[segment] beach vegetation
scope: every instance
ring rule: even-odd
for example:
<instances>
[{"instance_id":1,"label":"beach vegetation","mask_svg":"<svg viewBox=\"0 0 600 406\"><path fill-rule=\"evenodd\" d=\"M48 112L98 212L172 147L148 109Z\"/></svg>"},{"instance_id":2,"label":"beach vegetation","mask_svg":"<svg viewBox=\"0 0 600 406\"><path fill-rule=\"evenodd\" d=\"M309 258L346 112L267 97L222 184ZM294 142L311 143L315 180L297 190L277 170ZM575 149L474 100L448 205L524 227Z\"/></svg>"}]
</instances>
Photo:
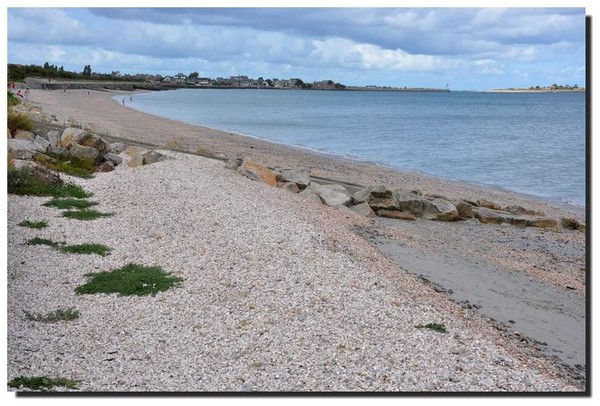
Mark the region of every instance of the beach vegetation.
<instances>
[{"instance_id":1,"label":"beach vegetation","mask_svg":"<svg viewBox=\"0 0 600 406\"><path fill-rule=\"evenodd\" d=\"M109 217L114 215L114 213L103 213L96 210L90 209L83 209L79 210L70 210L63 212L63 216L68 218L88 221L97 219L103 217Z\"/></svg>"},{"instance_id":2,"label":"beach vegetation","mask_svg":"<svg viewBox=\"0 0 600 406\"><path fill-rule=\"evenodd\" d=\"M21 130L30 131L33 129L33 124L30 117L26 113L12 112L8 112L7 119L7 123L8 127L7 127L11 134L14 134L17 130Z\"/></svg>"},{"instance_id":3,"label":"beach vegetation","mask_svg":"<svg viewBox=\"0 0 600 406\"><path fill-rule=\"evenodd\" d=\"M48 207L53 207L61 209L85 209L98 204L97 202L90 201L85 199L63 198L56 198L56 197L51 200L41 205Z\"/></svg>"},{"instance_id":4,"label":"beach vegetation","mask_svg":"<svg viewBox=\"0 0 600 406\"><path fill-rule=\"evenodd\" d=\"M154 296L158 292L167 290L173 286L178 285L183 279L171 275L158 266L146 266L130 263L120 268L105 272L85 274L89 279L87 283L76 288L75 291L77 294L114 293L127 296L134 295L141 296L150 294Z\"/></svg>"},{"instance_id":5,"label":"beach vegetation","mask_svg":"<svg viewBox=\"0 0 600 406\"><path fill-rule=\"evenodd\" d=\"M18 105L20 102L16 96L10 91L7 91L7 104L8 108Z\"/></svg>"},{"instance_id":6,"label":"beach vegetation","mask_svg":"<svg viewBox=\"0 0 600 406\"><path fill-rule=\"evenodd\" d=\"M69 308L60 308L54 311L45 314L37 313L32 313L24 311L27 320L31 321L35 321L47 323L52 323L60 321L70 321L74 320L78 318L81 313L73 307Z\"/></svg>"},{"instance_id":7,"label":"beach vegetation","mask_svg":"<svg viewBox=\"0 0 600 406\"><path fill-rule=\"evenodd\" d=\"M441 333L447 333L447 330L443 324L437 323L429 323L427 324L414 326L419 329L423 328L432 330Z\"/></svg>"},{"instance_id":8,"label":"beach vegetation","mask_svg":"<svg viewBox=\"0 0 600 406\"><path fill-rule=\"evenodd\" d=\"M44 228L48 226L48 222L46 221L35 221L25 220L18 224L20 226L35 229L40 229Z\"/></svg>"},{"instance_id":9,"label":"beach vegetation","mask_svg":"<svg viewBox=\"0 0 600 406\"><path fill-rule=\"evenodd\" d=\"M64 173L73 176L87 179L92 178L96 169L95 162L63 154L46 153L52 159L41 162L45 167L51 170Z\"/></svg>"},{"instance_id":10,"label":"beach vegetation","mask_svg":"<svg viewBox=\"0 0 600 406\"><path fill-rule=\"evenodd\" d=\"M50 378L46 376L38 376L32 377L20 376L8 382L8 387L21 388L21 387L33 390L49 390L55 387L64 387L70 389L77 389L78 381L65 378Z\"/></svg>"},{"instance_id":11,"label":"beach vegetation","mask_svg":"<svg viewBox=\"0 0 600 406\"><path fill-rule=\"evenodd\" d=\"M111 249L105 245L92 243L87 243L72 245L67 245L63 242L57 242L47 239L36 237L27 241L27 245L46 245L54 248L60 251L65 253L84 254L97 254L101 256L105 256L110 253Z\"/></svg>"},{"instance_id":12,"label":"beach vegetation","mask_svg":"<svg viewBox=\"0 0 600 406\"><path fill-rule=\"evenodd\" d=\"M7 183L8 193L12 194L21 195L85 198L92 196L78 185L70 183L65 183L60 177L26 166L14 168L7 171Z\"/></svg>"}]
</instances>

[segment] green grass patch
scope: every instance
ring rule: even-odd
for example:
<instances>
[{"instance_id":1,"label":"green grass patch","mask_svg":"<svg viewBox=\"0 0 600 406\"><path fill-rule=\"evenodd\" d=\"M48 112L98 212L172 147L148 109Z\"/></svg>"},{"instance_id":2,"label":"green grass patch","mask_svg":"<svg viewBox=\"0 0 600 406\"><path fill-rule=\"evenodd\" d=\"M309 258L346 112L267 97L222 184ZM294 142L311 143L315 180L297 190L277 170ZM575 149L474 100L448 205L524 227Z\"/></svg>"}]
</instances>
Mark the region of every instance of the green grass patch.
<instances>
[{"instance_id":1,"label":"green grass patch","mask_svg":"<svg viewBox=\"0 0 600 406\"><path fill-rule=\"evenodd\" d=\"M19 195L48 196L61 197L87 198L92 195L84 191L82 187L70 183L66 183L56 176L49 173L43 173L28 167L21 167L8 170L7 179L8 193Z\"/></svg>"},{"instance_id":2,"label":"green grass patch","mask_svg":"<svg viewBox=\"0 0 600 406\"><path fill-rule=\"evenodd\" d=\"M47 168L55 171L65 173L69 175L84 178L92 178L96 169L95 162L78 158L64 154L59 154L47 153L47 155L54 159L43 163Z\"/></svg>"},{"instance_id":3,"label":"green grass patch","mask_svg":"<svg viewBox=\"0 0 600 406\"><path fill-rule=\"evenodd\" d=\"M106 272L86 274L89 279L88 283L76 288L75 292L79 294L109 293L117 293L120 295L135 295L139 296L151 294L154 296L157 292L165 291L175 285L179 284L183 279L174 276L164 271L161 267L155 266L148 267L130 263L121 268Z\"/></svg>"},{"instance_id":4,"label":"green grass patch","mask_svg":"<svg viewBox=\"0 0 600 406\"><path fill-rule=\"evenodd\" d=\"M429 323L425 325L418 325L414 327L419 328L423 328L432 330L441 333L447 333L447 330L443 324L435 323Z\"/></svg>"},{"instance_id":5,"label":"green grass patch","mask_svg":"<svg viewBox=\"0 0 600 406\"><path fill-rule=\"evenodd\" d=\"M78 381L62 378L50 378L45 376L29 377L21 376L10 380L7 384L11 387L18 388L22 387L34 390L47 390L56 387L64 387L70 389L77 389Z\"/></svg>"},{"instance_id":6,"label":"green grass patch","mask_svg":"<svg viewBox=\"0 0 600 406\"><path fill-rule=\"evenodd\" d=\"M9 112L7 115L7 120L8 128L11 134L14 134L17 130L21 130L30 131L33 129L33 124L29 116L23 113Z\"/></svg>"},{"instance_id":7,"label":"green grass patch","mask_svg":"<svg viewBox=\"0 0 600 406\"><path fill-rule=\"evenodd\" d=\"M24 312L27 319L31 321L36 321L40 322L51 323L61 321L71 321L77 319L80 315L79 311L72 307L64 309L60 308L52 312L44 314L36 313Z\"/></svg>"},{"instance_id":8,"label":"green grass patch","mask_svg":"<svg viewBox=\"0 0 600 406\"><path fill-rule=\"evenodd\" d=\"M63 242L57 242L47 239L36 237L27 241L27 245L45 245L50 246L61 251L65 253L86 254L97 254L103 256L109 255L111 248L101 244L88 243L73 245L67 245Z\"/></svg>"},{"instance_id":9,"label":"green grass patch","mask_svg":"<svg viewBox=\"0 0 600 406\"><path fill-rule=\"evenodd\" d=\"M63 252L67 253L84 254L97 254L101 256L105 256L109 254L111 250L111 248L101 244L83 243L85 244L71 245L67 245L58 248Z\"/></svg>"},{"instance_id":10,"label":"green grass patch","mask_svg":"<svg viewBox=\"0 0 600 406\"><path fill-rule=\"evenodd\" d=\"M18 105L20 102L16 96L10 91L7 91L7 106L10 107Z\"/></svg>"},{"instance_id":11,"label":"green grass patch","mask_svg":"<svg viewBox=\"0 0 600 406\"><path fill-rule=\"evenodd\" d=\"M53 198L53 199L43 204L43 206L51 207L55 207L61 209L70 209L74 208L79 209L85 209L98 204L98 203L83 199L65 198Z\"/></svg>"},{"instance_id":12,"label":"green grass patch","mask_svg":"<svg viewBox=\"0 0 600 406\"><path fill-rule=\"evenodd\" d=\"M28 220L26 220L18 224L19 226L31 228L36 229L41 229L47 227L48 225L47 221L39 221L35 222Z\"/></svg>"},{"instance_id":13,"label":"green grass patch","mask_svg":"<svg viewBox=\"0 0 600 406\"><path fill-rule=\"evenodd\" d=\"M88 221L96 219L103 217L109 217L114 215L114 213L103 213L95 210L85 209L81 209L83 210L67 211L63 212L63 216L68 218Z\"/></svg>"}]
</instances>

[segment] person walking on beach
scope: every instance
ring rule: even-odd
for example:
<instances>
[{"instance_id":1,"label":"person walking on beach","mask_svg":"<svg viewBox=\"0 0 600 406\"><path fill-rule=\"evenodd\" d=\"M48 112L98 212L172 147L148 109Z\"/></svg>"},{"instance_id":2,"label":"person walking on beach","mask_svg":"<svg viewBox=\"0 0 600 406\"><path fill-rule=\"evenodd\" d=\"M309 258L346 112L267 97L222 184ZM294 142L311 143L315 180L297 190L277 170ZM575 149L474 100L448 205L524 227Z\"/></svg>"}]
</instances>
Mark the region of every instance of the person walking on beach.
<instances>
[{"instance_id":1,"label":"person walking on beach","mask_svg":"<svg viewBox=\"0 0 600 406\"><path fill-rule=\"evenodd\" d=\"M122 101L123 107L125 104L125 100L123 97Z\"/></svg>"},{"instance_id":2,"label":"person walking on beach","mask_svg":"<svg viewBox=\"0 0 600 406\"><path fill-rule=\"evenodd\" d=\"M132 96L130 96L130 103L132 100Z\"/></svg>"}]
</instances>

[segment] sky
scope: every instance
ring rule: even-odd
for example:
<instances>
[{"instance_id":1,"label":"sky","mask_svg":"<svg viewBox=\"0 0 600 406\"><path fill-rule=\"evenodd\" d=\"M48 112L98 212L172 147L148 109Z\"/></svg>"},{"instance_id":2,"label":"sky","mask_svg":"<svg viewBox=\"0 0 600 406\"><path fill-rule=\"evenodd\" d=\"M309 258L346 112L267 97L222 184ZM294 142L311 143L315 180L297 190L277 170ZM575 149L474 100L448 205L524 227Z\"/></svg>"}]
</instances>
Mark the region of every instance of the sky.
<instances>
[{"instance_id":1,"label":"sky","mask_svg":"<svg viewBox=\"0 0 600 406\"><path fill-rule=\"evenodd\" d=\"M329 80L349 85L450 88L454 90L482 90L512 87L546 86L554 83L585 86L586 64L585 8L497 8L341 8L263 8L72 8L7 7L7 63L42 65L46 62L79 73L89 64L94 72L107 73L118 71L124 74L146 73L168 75L197 72L203 77L225 77L243 74L253 78L300 78L306 82Z\"/></svg>"}]
</instances>

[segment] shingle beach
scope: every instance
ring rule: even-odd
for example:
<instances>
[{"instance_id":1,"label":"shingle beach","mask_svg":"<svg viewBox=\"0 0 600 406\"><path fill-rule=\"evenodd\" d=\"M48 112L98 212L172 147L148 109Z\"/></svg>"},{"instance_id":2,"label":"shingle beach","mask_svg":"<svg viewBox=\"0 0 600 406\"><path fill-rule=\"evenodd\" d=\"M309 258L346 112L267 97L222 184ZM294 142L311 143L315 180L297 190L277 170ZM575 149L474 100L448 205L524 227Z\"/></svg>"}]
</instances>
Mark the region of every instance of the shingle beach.
<instances>
[{"instance_id":1,"label":"shingle beach","mask_svg":"<svg viewBox=\"0 0 600 406\"><path fill-rule=\"evenodd\" d=\"M309 201L302 196L252 180L225 168L222 161L166 149L166 145L252 160L271 167L305 168L314 175L364 185L380 185L473 200L484 199L506 206L518 205L540 211L553 218L572 217L585 223L585 211L508 192L402 172L369 163L344 159L143 114L111 99L116 93L71 89L67 92L32 90L28 102L63 122L71 119L108 135L151 144L170 159L134 168L121 164L112 172L98 173L91 179L63 177L84 187L109 217L84 222L63 217L58 209L41 205L50 198L8 195L8 380L20 376L59 376L79 381L78 390L88 392L143 391L190 392L284 391L289 392L457 392L583 392L585 379L575 379L560 362L542 354L538 344L500 326L470 306L461 305L448 294L407 271L377 249L376 239L381 237L441 260L454 253L498 268L498 272L518 273L582 302L585 298L585 233L569 230L553 230L461 222L407 221L363 217ZM87 281L86 274L116 269L128 263L159 266L184 280L177 286L153 296L77 295L74 289ZM113 248L109 256L68 254L43 245L26 245L35 236L73 244L92 242ZM74 306L81 314L76 320L45 324L29 320L23 315ZM18 226L23 220L46 220L49 226L42 231ZM431 323L443 324L445 333L421 327Z\"/></svg>"}]
</instances>

